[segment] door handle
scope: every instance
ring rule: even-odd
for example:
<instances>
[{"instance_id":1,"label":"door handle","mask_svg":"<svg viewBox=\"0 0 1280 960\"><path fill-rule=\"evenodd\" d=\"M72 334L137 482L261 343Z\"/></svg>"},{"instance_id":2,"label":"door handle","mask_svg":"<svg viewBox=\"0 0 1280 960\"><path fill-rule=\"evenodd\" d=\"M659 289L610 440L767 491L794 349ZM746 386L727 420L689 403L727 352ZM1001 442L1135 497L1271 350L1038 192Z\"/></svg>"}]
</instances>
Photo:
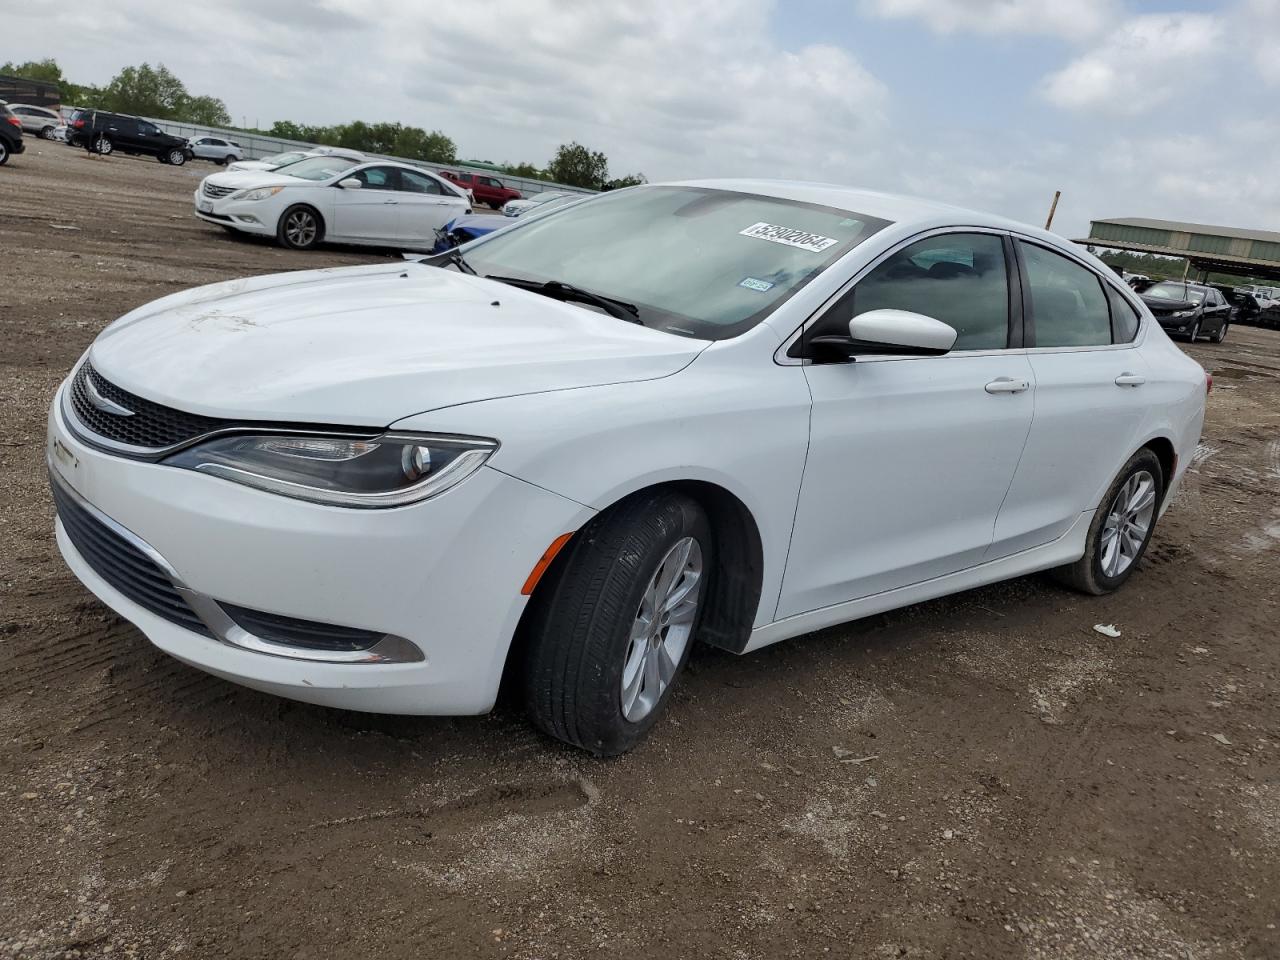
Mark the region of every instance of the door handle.
<instances>
[{"instance_id":1,"label":"door handle","mask_svg":"<svg viewBox=\"0 0 1280 960\"><path fill-rule=\"evenodd\" d=\"M1115 384L1118 386L1127 386L1136 387L1145 383L1145 377L1141 375L1125 372L1115 378Z\"/></svg>"},{"instance_id":2,"label":"door handle","mask_svg":"<svg viewBox=\"0 0 1280 960\"><path fill-rule=\"evenodd\" d=\"M1005 377L1001 377L986 384L985 389L989 394L1018 393L1026 391L1030 386L1030 381Z\"/></svg>"},{"instance_id":3,"label":"door handle","mask_svg":"<svg viewBox=\"0 0 1280 960\"><path fill-rule=\"evenodd\" d=\"M394 204L398 203L398 201L394 199L390 199L382 201L385 204Z\"/></svg>"}]
</instances>

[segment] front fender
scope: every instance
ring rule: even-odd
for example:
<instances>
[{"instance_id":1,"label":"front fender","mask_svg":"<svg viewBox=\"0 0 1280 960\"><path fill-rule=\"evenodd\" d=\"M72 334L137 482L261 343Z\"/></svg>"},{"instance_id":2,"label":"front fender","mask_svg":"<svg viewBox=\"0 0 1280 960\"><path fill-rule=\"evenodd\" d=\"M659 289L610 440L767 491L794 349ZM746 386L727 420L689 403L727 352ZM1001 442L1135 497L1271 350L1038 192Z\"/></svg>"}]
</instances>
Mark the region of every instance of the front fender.
<instances>
[{"instance_id":1,"label":"front fender","mask_svg":"<svg viewBox=\"0 0 1280 960\"><path fill-rule=\"evenodd\" d=\"M659 484L691 480L714 484L735 495L751 513L760 532L764 564L757 624L771 622L781 582L808 445L810 397L801 367L773 364L770 350L750 350L737 340L713 345L679 373L657 379L483 401L428 412L397 422L393 429L478 435L497 438L501 445L488 465L599 511L635 492ZM766 329L756 347L778 343Z\"/></svg>"}]
</instances>

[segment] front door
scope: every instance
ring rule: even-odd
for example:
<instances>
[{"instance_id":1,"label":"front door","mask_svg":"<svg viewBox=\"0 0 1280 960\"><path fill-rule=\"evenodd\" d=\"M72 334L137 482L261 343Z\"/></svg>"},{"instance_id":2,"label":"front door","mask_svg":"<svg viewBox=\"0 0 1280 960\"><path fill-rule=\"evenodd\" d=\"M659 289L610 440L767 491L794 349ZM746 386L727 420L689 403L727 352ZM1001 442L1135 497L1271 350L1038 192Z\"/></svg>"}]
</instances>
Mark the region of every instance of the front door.
<instances>
[{"instance_id":1,"label":"front door","mask_svg":"<svg viewBox=\"0 0 1280 960\"><path fill-rule=\"evenodd\" d=\"M399 206L401 194L398 189L400 171L396 167L374 166L360 169L344 177L358 179L363 185L359 188L334 188L333 226L329 233L331 239L343 239L364 242L381 242L393 245L399 238Z\"/></svg>"},{"instance_id":2,"label":"front door","mask_svg":"<svg viewBox=\"0 0 1280 960\"><path fill-rule=\"evenodd\" d=\"M813 361L805 369L813 399L810 443L777 617L787 617L939 577L980 563L991 544L996 517L1018 464L1032 420L1035 377L1020 345L1020 302L1011 297L1005 239L997 233L940 233L904 247L886 258L829 309L805 336L847 335L852 316L883 307L907 310L945 321L959 332L953 353L939 357L858 357L851 363Z\"/></svg>"}]
</instances>

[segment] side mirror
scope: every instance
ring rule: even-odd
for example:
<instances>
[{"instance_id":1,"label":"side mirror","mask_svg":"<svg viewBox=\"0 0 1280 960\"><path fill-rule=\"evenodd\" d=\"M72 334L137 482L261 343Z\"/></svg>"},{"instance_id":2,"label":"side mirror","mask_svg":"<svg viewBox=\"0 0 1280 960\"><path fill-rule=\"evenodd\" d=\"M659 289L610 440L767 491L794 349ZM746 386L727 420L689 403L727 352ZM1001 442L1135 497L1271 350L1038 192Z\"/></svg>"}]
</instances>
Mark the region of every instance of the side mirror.
<instances>
[{"instance_id":1,"label":"side mirror","mask_svg":"<svg viewBox=\"0 0 1280 960\"><path fill-rule=\"evenodd\" d=\"M846 358L869 354L908 356L939 356L950 352L958 336L957 331L947 324L925 315L894 309L878 309L855 316L849 323L850 338L835 336L820 336L810 341L813 347L827 353L835 352Z\"/></svg>"},{"instance_id":2,"label":"side mirror","mask_svg":"<svg viewBox=\"0 0 1280 960\"><path fill-rule=\"evenodd\" d=\"M353 177L344 179L338 182L336 186L343 189L360 189L363 185L362 181Z\"/></svg>"}]
</instances>

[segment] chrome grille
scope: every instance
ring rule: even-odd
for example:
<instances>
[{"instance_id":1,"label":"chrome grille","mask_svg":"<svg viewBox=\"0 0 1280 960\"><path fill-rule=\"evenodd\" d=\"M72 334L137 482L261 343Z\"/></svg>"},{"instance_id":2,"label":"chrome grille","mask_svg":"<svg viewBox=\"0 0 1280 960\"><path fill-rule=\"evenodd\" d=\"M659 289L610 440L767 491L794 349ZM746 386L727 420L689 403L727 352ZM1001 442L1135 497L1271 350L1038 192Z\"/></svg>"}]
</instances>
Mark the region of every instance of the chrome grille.
<instances>
[{"instance_id":1,"label":"chrome grille","mask_svg":"<svg viewBox=\"0 0 1280 960\"><path fill-rule=\"evenodd\" d=\"M205 196L214 199L225 197L236 191L235 187L227 187L215 185L206 181L203 185L202 191Z\"/></svg>"},{"instance_id":2,"label":"chrome grille","mask_svg":"<svg viewBox=\"0 0 1280 960\"><path fill-rule=\"evenodd\" d=\"M71 406L79 423L90 434L82 438L92 443L95 437L135 448L141 455L182 444L230 425L232 421L186 413L139 397L111 383L85 362L81 365L70 386ZM105 410L94 402L94 391L109 404L133 412L127 416Z\"/></svg>"}]
</instances>

